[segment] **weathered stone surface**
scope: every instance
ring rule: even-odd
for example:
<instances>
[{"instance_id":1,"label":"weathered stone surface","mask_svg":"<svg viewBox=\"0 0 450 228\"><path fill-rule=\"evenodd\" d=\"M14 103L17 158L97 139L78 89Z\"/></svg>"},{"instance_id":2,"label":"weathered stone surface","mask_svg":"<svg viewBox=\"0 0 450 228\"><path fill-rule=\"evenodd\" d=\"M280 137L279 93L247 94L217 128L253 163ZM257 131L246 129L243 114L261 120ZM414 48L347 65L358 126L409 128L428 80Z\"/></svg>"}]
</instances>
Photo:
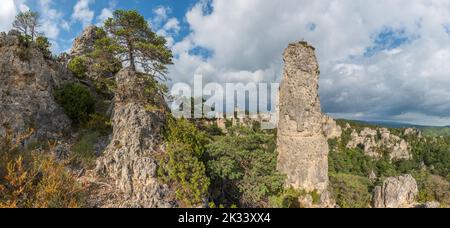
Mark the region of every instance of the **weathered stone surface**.
<instances>
[{"instance_id":1,"label":"weathered stone surface","mask_svg":"<svg viewBox=\"0 0 450 228\"><path fill-rule=\"evenodd\" d=\"M404 135L409 136L414 136L420 138L422 138L422 132L420 130L413 128L407 128L406 130L405 128Z\"/></svg>"},{"instance_id":2,"label":"weathered stone surface","mask_svg":"<svg viewBox=\"0 0 450 228\"><path fill-rule=\"evenodd\" d=\"M165 122L165 113L157 111L147 111L141 95L144 89L141 81L132 70L125 69L118 73L116 79L118 88L115 97L115 105L113 117L113 137L102 158L97 161L97 171L105 175L113 180L115 186L122 192L130 197L130 207L163 208L174 207L175 203L172 200L170 192L167 186L160 184L157 179L157 157L159 153L162 153L160 148L162 133Z\"/></svg>"},{"instance_id":3,"label":"weathered stone surface","mask_svg":"<svg viewBox=\"0 0 450 228\"><path fill-rule=\"evenodd\" d=\"M351 135L351 139L347 145L347 148L352 148L363 147L365 154L373 158L378 159L383 156L383 149L387 149L389 153L391 160L408 160L412 159L412 155L410 152L410 147L406 141L397 136L393 134L386 128L374 129L368 128L364 128L359 134L355 129Z\"/></svg>"},{"instance_id":4,"label":"weathered stone surface","mask_svg":"<svg viewBox=\"0 0 450 228\"><path fill-rule=\"evenodd\" d=\"M82 34L75 39L72 47L70 53L71 56L79 56L87 54L93 51L96 40L100 37L97 31L99 27L92 25L87 27L83 30Z\"/></svg>"},{"instance_id":5,"label":"weathered stone surface","mask_svg":"<svg viewBox=\"0 0 450 228\"><path fill-rule=\"evenodd\" d=\"M285 67L282 82L280 87L278 137L277 143L279 156L278 159L278 170L283 173L287 174L286 186L309 191L318 190L320 193L326 191L328 186L328 156L329 150L327 140L323 132L323 122L324 116L322 113L318 94L319 78L319 67L315 56L314 49L305 42L294 43L289 45L284 54Z\"/></svg>"},{"instance_id":6,"label":"weathered stone surface","mask_svg":"<svg viewBox=\"0 0 450 228\"><path fill-rule=\"evenodd\" d=\"M382 186L379 186L374 189L374 193L373 206L376 208L409 208L413 207L415 203L415 199L418 194L418 189L416 180L410 175L406 175L398 177L393 177L389 178L384 181Z\"/></svg>"},{"instance_id":7,"label":"weathered stone surface","mask_svg":"<svg viewBox=\"0 0 450 228\"><path fill-rule=\"evenodd\" d=\"M335 120L328 116L324 116L323 123L323 129L324 133L328 140L329 139L336 139L341 137L342 135L342 128L338 125L337 124Z\"/></svg>"},{"instance_id":8,"label":"weathered stone surface","mask_svg":"<svg viewBox=\"0 0 450 228\"><path fill-rule=\"evenodd\" d=\"M436 209L441 207L441 204L438 202L428 202L424 204L418 206L417 208L432 209Z\"/></svg>"},{"instance_id":9,"label":"weathered stone surface","mask_svg":"<svg viewBox=\"0 0 450 228\"><path fill-rule=\"evenodd\" d=\"M54 100L53 93L54 89L64 83L72 80L70 74L66 71L62 65L52 60L46 60L40 51L32 45L28 48L20 46L19 36L21 34L13 30L8 34L0 32L0 135L5 133L5 124L9 125L14 135L20 134L26 132L30 128L34 129L34 133L30 139L42 139L46 138L53 139L60 138L64 132L70 128L71 122Z\"/></svg>"}]
</instances>

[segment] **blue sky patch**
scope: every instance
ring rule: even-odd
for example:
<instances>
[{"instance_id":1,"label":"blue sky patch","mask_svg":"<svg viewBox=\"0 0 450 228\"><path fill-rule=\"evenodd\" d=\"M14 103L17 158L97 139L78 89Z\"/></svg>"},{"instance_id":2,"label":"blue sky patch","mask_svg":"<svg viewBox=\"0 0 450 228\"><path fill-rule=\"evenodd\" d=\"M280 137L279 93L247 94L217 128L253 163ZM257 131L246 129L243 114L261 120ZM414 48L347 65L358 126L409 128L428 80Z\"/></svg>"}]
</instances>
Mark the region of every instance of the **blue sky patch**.
<instances>
[{"instance_id":1,"label":"blue sky patch","mask_svg":"<svg viewBox=\"0 0 450 228\"><path fill-rule=\"evenodd\" d=\"M366 51L364 55L366 57L370 57L375 55L380 52L387 50L391 50L400 47L400 46L413 40L414 36L410 34L406 33L404 29L400 29L396 30L391 28L385 28L380 32L374 36L374 45L366 49Z\"/></svg>"}]
</instances>

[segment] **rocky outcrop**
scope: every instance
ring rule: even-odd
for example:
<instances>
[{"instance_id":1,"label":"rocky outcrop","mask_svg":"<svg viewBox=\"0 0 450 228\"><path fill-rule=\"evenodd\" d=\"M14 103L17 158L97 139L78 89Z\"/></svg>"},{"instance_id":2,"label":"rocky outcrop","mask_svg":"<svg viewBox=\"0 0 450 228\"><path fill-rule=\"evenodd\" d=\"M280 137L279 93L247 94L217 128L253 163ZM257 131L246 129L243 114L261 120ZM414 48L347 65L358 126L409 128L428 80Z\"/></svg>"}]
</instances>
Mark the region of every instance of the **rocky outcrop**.
<instances>
[{"instance_id":1,"label":"rocky outcrop","mask_svg":"<svg viewBox=\"0 0 450 228\"><path fill-rule=\"evenodd\" d=\"M366 155L376 159L382 158L383 154L383 150L386 149L389 153L391 160L408 160L412 159L412 155L410 152L410 145L403 139L391 133L388 129L384 128L378 129L364 128L359 134L355 129L351 135L351 140L348 142L347 147L353 149L358 147L362 147Z\"/></svg>"},{"instance_id":2,"label":"rocky outcrop","mask_svg":"<svg viewBox=\"0 0 450 228\"><path fill-rule=\"evenodd\" d=\"M337 124L335 120L328 116L324 116L323 123L323 131L327 139L337 139L341 137L342 135L342 128Z\"/></svg>"},{"instance_id":3,"label":"rocky outcrop","mask_svg":"<svg viewBox=\"0 0 450 228\"><path fill-rule=\"evenodd\" d=\"M279 154L278 161L278 170L287 175L286 186L307 191L313 191L326 192L328 185L328 156L329 150L327 140L323 132L323 122L324 116L321 111L321 107L318 94L319 78L319 66L314 51L316 50L305 42L294 43L289 45L284 54L284 60L285 64L284 73L280 88L279 105L279 117L277 146L277 150Z\"/></svg>"},{"instance_id":4,"label":"rocky outcrop","mask_svg":"<svg viewBox=\"0 0 450 228\"><path fill-rule=\"evenodd\" d=\"M404 130L404 134L405 136L409 136L413 137L422 138L423 136L422 132L420 130L413 128L408 128Z\"/></svg>"},{"instance_id":5,"label":"rocky outcrop","mask_svg":"<svg viewBox=\"0 0 450 228\"><path fill-rule=\"evenodd\" d=\"M20 33L13 30L8 34L0 32L0 135L5 133L5 127L8 126L15 135L27 132L29 128L34 129L34 133L30 139L51 139L60 138L64 132L70 128L71 122L54 100L53 93L54 89L64 83L72 80L70 75L62 65L52 60L45 59L41 51L32 44L28 48L20 40Z\"/></svg>"},{"instance_id":6,"label":"rocky outcrop","mask_svg":"<svg viewBox=\"0 0 450 228\"><path fill-rule=\"evenodd\" d=\"M376 208L409 208L414 207L415 201L418 194L418 188L416 180L410 175L405 175L398 177L392 177L385 180L382 185L375 188L374 193L373 206Z\"/></svg>"},{"instance_id":7,"label":"rocky outcrop","mask_svg":"<svg viewBox=\"0 0 450 228\"><path fill-rule=\"evenodd\" d=\"M80 36L77 37L74 41L70 53L71 56L79 56L84 55L90 53L94 50L94 46L96 41L101 38L100 34L98 32L98 27L92 25L85 28Z\"/></svg>"},{"instance_id":8,"label":"rocky outcrop","mask_svg":"<svg viewBox=\"0 0 450 228\"><path fill-rule=\"evenodd\" d=\"M113 116L113 137L102 158L99 159L97 165L97 171L101 174L111 179L119 190L129 197L130 207L161 208L173 207L175 204L172 200L170 192L167 186L160 184L157 178L157 157L163 153L160 147L162 139L162 135L166 117L164 112L146 110L146 104L143 95L144 87L143 82L135 72L125 69L116 75L117 89L115 96L115 104Z\"/></svg>"}]
</instances>

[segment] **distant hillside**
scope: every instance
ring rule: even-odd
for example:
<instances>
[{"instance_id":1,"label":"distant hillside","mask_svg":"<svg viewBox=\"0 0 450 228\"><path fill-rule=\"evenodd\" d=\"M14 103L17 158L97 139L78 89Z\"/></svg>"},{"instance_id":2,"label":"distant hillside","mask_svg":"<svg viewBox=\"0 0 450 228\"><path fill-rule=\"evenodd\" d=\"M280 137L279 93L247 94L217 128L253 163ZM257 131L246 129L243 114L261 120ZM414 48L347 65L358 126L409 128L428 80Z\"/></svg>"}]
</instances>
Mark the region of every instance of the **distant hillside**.
<instances>
[{"instance_id":1,"label":"distant hillside","mask_svg":"<svg viewBox=\"0 0 450 228\"><path fill-rule=\"evenodd\" d=\"M347 122L356 124L361 126L365 126L382 127L394 129L413 128L421 130L425 136L433 137L446 136L450 136L450 126L438 127L440 126L430 126L418 125L406 123L390 121L369 121L347 120L341 120Z\"/></svg>"}]
</instances>

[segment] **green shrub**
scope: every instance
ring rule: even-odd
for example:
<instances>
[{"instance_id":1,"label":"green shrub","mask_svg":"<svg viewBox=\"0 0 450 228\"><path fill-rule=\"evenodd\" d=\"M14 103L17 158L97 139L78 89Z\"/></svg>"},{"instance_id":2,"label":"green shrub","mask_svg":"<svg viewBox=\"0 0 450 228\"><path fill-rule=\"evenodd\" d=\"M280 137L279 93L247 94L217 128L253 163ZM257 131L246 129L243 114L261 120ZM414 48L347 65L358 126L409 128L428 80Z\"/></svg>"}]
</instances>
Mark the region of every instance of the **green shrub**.
<instances>
[{"instance_id":1,"label":"green shrub","mask_svg":"<svg viewBox=\"0 0 450 228\"><path fill-rule=\"evenodd\" d=\"M87 58L83 56L79 56L74 58L69 62L68 67L68 68L77 78L84 79L85 79L87 75L86 75L88 71L87 64Z\"/></svg>"},{"instance_id":2,"label":"green shrub","mask_svg":"<svg viewBox=\"0 0 450 228\"><path fill-rule=\"evenodd\" d=\"M330 173L330 182L334 197L338 205L343 208L365 208L369 207L371 202L372 196L370 190L372 186L370 180L367 178L352 175L344 174L336 174Z\"/></svg>"},{"instance_id":3,"label":"green shrub","mask_svg":"<svg viewBox=\"0 0 450 228\"><path fill-rule=\"evenodd\" d=\"M52 54L50 50L51 45L48 39L49 38L47 38L43 36L40 36L36 38L35 42L37 47L42 53L45 58L50 59L52 56Z\"/></svg>"},{"instance_id":4,"label":"green shrub","mask_svg":"<svg viewBox=\"0 0 450 228\"><path fill-rule=\"evenodd\" d=\"M62 107L67 115L72 119L75 124L83 123L89 120L90 114L94 113L95 105L95 101L88 89L83 86L79 84L68 84L63 86L55 91L54 96L56 100Z\"/></svg>"},{"instance_id":5,"label":"green shrub","mask_svg":"<svg viewBox=\"0 0 450 228\"><path fill-rule=\"evenodd\" d=\"M271 196L269 200L270 204L270 207L275 208L300 208L299 199L301 195L301 193L291 188L285 190L279 195L275 196Z\"/></svg>"},{"instance_id":6,"label":"green shrub","mask_svg":"<svg viewBox=\"0 0 450 228\"><path fill-rule=\"evenodd\" d=\"M170 119L167 137L167 143L166 154L160 163L159 176L162 181L172 185L176 192L177 199L183 203L183 205L188 207L201 205L207 197L210 181L206 174L206 168L202 159L205 151L206 140L206 136L196 128L193 124L186 120L176 120Z\"/></svg>"}]
</instances>

